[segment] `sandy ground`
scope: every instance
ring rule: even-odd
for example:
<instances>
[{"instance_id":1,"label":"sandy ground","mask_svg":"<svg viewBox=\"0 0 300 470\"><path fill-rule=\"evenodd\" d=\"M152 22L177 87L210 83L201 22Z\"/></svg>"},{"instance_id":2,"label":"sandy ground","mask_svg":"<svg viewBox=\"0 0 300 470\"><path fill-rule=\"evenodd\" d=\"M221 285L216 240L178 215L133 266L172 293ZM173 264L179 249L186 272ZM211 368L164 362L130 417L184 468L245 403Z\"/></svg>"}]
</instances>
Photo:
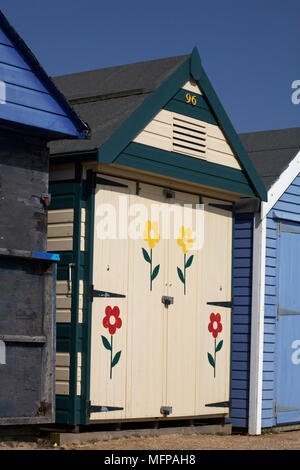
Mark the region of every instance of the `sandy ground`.
<instances>
[{"instance_id":1,"label":"sandy ground","mask_svg":"<svg viewBox=\"0 0 300 470\"><path fill-rule=\"evenodd\" d=\"M48 441L40 440L31 443L14 441L6 442L0 442L0 451L7 450L103 450L107 451L112 450L195 450L300 450L300 431L277 432L267 433L259 436L239 435L203 435L195 434L189 435L171 434L154 437L134 437L117 439L113 439L106 441L91 442L74 445L50 445Z\"/></svg>"}]
</instances>

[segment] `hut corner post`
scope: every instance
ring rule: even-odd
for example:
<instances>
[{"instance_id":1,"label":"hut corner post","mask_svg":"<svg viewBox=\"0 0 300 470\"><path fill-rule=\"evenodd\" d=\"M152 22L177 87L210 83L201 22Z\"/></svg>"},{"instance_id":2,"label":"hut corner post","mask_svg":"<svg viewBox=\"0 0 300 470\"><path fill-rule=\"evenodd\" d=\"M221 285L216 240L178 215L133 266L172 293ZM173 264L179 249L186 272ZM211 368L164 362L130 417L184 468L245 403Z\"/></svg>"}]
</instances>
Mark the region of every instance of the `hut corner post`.
<instances>
[{"instance_id":1,"label":"hut corner post","mask_svg":"<svg viewBox=\"0 0 300 470\"><path fill-rule=\"evenodd\" d=\"M266 214L262 219L263 210L263 206L260 212L256 213L254 217L253 234L253 266L252 289L251 329L250 369L249 411L248 426L248 432L252 435L257 435L261 434L262 402L263 355L264 316L265 273L266 249Z\"/></svg>"}]
</instances>

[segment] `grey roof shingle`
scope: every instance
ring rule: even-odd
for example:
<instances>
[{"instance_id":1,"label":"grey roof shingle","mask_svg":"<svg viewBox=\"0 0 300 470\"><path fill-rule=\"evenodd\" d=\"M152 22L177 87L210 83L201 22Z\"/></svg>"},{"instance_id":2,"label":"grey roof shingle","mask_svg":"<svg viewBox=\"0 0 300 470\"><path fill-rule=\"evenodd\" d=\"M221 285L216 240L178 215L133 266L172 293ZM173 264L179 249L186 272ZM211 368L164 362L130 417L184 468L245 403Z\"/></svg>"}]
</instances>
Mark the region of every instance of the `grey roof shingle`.
<instances>
[{"instance_id":1,"label":"grey roof shingle","mask_svg":"<svg viewBox=\"0 0 300 470\"><path fill-rule=\"evenodd\" d=\"M300 150L300 127L278 130L264 131L238 134L244 146L267 190L272 186Z\"/></svg>"},{"instance_id":2,"label":"grey roof shingle","mask_svg":"<svg viewBox=\"0 0 300 470\"><path fill-rule=\"evenodd\" d=\"M137 63L84 72L57 77L52 79L58 88L67 98L73 108L83 121L87 123L91 130L90 138L83 141L71 141L63 140L56 142L51 142L49 146L51 154L56 154L95 150L102 146L114 133L160 84L177 69L179 65L187 59L188 55L180 56Z\"/></svg>"}]
</instances>

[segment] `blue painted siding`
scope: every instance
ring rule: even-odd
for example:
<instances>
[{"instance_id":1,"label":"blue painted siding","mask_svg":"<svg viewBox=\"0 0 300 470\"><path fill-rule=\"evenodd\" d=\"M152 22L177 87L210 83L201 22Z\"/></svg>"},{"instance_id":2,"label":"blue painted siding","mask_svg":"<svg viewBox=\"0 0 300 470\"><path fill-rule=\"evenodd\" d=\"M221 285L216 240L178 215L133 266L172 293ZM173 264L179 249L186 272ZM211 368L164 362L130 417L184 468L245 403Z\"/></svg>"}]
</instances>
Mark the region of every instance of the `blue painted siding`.
<instances>
[{"instance_id":1,"label":"blue painted siding","mask_svg":"<svg viewBox=\"0 0 300 470\"><path fill-rule=\"evenodd\" d=\"M250 341L251 309L252 269L253 218L253 214L237 214L235 218L234 240L233 299L232 343L232 357L231 404L230 421L234 427L247 427L248 421L249 383L250 357Z\"/></svg>"},{"instance_id":2,"label":"blue painted siding","mask_svg":"<svg viewBox=\"0 0 300 470\"><path fill-rule=\"evenodd\" d=\"M266 250L265 301L264 340L263 382L262 422L262 428L276 426L276 417L274 413L276 366L275 355L276 333L276 321L278 298L278 244L279 240L278 229L278 219L273 218L274 212L282 219L300 221L300 175L298 175L274 206L267 217Z\"/></svg>"},{"instance_id":3,"label":"blue painted siding","mask_svg":"<svg viewBox=\"0 0 300 470\"><path fill-rule=\"evenodd\" d=\"M78 131L72 121L58 102L52 95L37 75L32 67L14 45L12 41L0 27L0 80L5 83L6 95L6 102L0 104L0 119L8 122L35 127L37 128L72 136L78 136Z\"/></svg>"}]
</instances>

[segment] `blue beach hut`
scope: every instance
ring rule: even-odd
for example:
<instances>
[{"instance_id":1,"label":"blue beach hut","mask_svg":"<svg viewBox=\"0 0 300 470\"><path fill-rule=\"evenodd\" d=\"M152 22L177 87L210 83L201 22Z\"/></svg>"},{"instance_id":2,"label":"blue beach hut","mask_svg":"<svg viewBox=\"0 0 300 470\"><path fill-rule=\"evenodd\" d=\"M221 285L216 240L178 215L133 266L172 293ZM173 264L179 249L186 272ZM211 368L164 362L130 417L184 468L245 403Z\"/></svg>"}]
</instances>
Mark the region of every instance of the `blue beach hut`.
<instances>
[{"instance_id":1,"label":"blue beach hut","mask_svg":"<svg viewBox=\"0 0 300 470\"><path fill-rule=\"evenodd\" d=\"M234 240L234 275L232 364L231 417L232 426L247 428L250 434L260 434L262 429L277 426L300 424L300 297L299 293L300 263L300 128L241 134L240 138L268 192L267 203L245 198L236 205Z\"/></svg>"},{"instance_id":2,"label":"blue beach hut","mask_svg":"<svg viewBox=\"0 0 300 470\"><path fill-rule=\"evenodd\" d=\"M32 424L53 422L55 415L55 290L57 253L46 253L48 208L51 198L48 192L49 155L48 142L59 139L77 139L86 137L87 127L79 118L42 68L38 61L2 13L0 11L0 384L0 425Z\"/></svg>"}]
</instances>

